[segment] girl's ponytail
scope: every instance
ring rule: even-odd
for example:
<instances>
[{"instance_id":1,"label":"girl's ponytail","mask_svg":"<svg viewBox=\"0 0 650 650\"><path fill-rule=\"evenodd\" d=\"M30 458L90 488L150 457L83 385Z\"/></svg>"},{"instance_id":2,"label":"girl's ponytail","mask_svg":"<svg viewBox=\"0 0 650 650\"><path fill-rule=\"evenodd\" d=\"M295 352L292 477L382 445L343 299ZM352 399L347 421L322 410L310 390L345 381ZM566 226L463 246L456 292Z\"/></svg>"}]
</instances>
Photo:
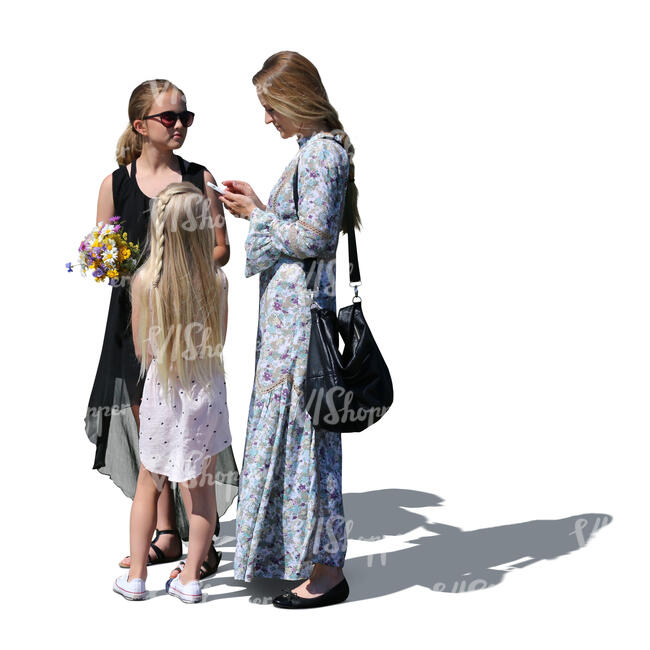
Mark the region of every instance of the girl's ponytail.
<instances>
[{"instance_id":1,"label":"girl's ponytail","mask_svg":"<svg viewBox=\"0 0 650 650\"><path fill-rule=\"evenodd\" d=\"M118 165L126 165L138 158L142 151L142 136L129 124L119 139L117 144L116 153L116 158Z\"/></svg>"}]
</instances>

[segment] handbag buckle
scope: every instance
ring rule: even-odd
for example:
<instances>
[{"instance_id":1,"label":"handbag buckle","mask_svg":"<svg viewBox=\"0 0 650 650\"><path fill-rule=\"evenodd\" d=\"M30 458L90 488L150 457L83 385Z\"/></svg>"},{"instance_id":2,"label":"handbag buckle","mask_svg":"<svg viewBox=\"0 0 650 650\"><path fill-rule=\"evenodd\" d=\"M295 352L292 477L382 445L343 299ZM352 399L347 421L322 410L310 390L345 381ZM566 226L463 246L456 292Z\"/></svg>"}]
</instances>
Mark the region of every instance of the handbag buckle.
<instances>
[{"instance_id":1,"label":"handbag buckle","mask_svg":"<svg viewBox=\"0 0 650 650\"><path fill-rule=\"evenodd\" d=\"M358 287L362 284L359 280L359 282L350 282L349 284L354 290L354 296L352 300L353 303L358 302L356 303L361 303L361 298L358 293Z\"/></svg>"}]
</instances>

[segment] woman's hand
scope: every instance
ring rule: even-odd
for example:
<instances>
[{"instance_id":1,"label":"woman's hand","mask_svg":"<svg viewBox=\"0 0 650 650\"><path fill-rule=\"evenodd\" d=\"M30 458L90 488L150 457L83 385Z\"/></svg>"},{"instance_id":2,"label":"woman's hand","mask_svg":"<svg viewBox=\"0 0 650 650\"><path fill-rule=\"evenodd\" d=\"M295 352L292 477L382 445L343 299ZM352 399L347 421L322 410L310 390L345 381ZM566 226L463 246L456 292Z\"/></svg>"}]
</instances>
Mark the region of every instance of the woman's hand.
<instances>
[{"instance_id":1,"label":"woman's hand","mask_svg":"<svg viewBox=\"0 0 650 650\"><path fill-rule=\"evenodd\" d=\"M234 216L249 219L254 208L257 207L253 199L243 194L238 194L228 191L218 196L219 199Z\"/></svg>"},{"instance_id":2,"label":"woman's hand","mask_svg":"<svg viewBox=\"0 0 650 650\"><path fill-rule=\"evenodd\" d=\"M236 180L225 180L223 183L231 193L244 195L252 199L257 207L263 210L266 210L266 206L264 205L248 183Z\"/></svg>"}]
</instances>

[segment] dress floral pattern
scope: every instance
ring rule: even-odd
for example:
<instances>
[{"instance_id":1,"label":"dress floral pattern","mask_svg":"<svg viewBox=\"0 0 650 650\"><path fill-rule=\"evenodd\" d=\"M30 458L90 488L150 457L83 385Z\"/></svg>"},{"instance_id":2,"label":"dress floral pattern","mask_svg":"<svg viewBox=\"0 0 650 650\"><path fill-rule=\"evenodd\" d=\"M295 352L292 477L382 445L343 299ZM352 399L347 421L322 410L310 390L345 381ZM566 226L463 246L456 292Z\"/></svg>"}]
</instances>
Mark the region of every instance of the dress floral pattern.
<instances>
[{"instance_id":1,"label":"dress floral pattern","mask_svg":"<svg viewBox=\"0 0 650 650\"><path fill-rule=\"evenodd\" d=\"M252 211L246 244L246 277L260 273L259 316L255 365L255 378L249 409L244 456L240 480L236 525L235 579L249 581L254 577L279 578L290 580L308 578L315 562L343 567L347 543L342 494L342 456L340 433L314 427L305 408L303 390L311 323L311 293L307 288L302 259L310 257L324 258L313 299L322 307L335 310L336 254L350 163L340 135L318 132L298 139L299 150L272 190L266 211L256 208ZM293 177L298 161L298 215L295 210L293 194Z\"/></svg>"}]
</instances>

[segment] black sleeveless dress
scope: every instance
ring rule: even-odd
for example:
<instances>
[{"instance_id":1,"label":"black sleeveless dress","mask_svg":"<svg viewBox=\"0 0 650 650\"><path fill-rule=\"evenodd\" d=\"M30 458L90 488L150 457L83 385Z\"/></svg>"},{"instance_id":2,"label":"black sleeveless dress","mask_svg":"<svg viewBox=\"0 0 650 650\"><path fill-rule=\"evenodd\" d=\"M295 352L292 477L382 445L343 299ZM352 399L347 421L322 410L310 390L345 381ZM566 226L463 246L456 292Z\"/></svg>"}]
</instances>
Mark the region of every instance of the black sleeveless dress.
<instances>
[{"instance_id":1,"label":"black sleeveless dress","mask_svg":"<svg viewBox=\"0 0 650 650\"><path fill-rule=\"evenodd\" d=\"M131 407L140 405L145 378L139 380L140 364L135 355L131 325L130 285L126 284L112 287L104 340L96 375L89 401L85 422L87 436L96 447L93 469L109 476L130 499L134 497L140 465L139 457L137 424ZM143 263L148 255L148 234L152 200L141 191L136 180L136 161L133 160L130 175L122 164L111 174L115 215L119 216L130 241L139 243L142 254L138 267ZM217 525L215 534L219 534L219 519L231 505L238 492L239 474L232 447L228 447L218 454L215 479L215 488L217 500ZM188 541L189 525L181 495L177 483L171 483L176 515L176 525L183 540ZM204 166L194 163L187 163L177 155L183 180L191 182L204 192Z\"/></svg>"}]
</instances>

